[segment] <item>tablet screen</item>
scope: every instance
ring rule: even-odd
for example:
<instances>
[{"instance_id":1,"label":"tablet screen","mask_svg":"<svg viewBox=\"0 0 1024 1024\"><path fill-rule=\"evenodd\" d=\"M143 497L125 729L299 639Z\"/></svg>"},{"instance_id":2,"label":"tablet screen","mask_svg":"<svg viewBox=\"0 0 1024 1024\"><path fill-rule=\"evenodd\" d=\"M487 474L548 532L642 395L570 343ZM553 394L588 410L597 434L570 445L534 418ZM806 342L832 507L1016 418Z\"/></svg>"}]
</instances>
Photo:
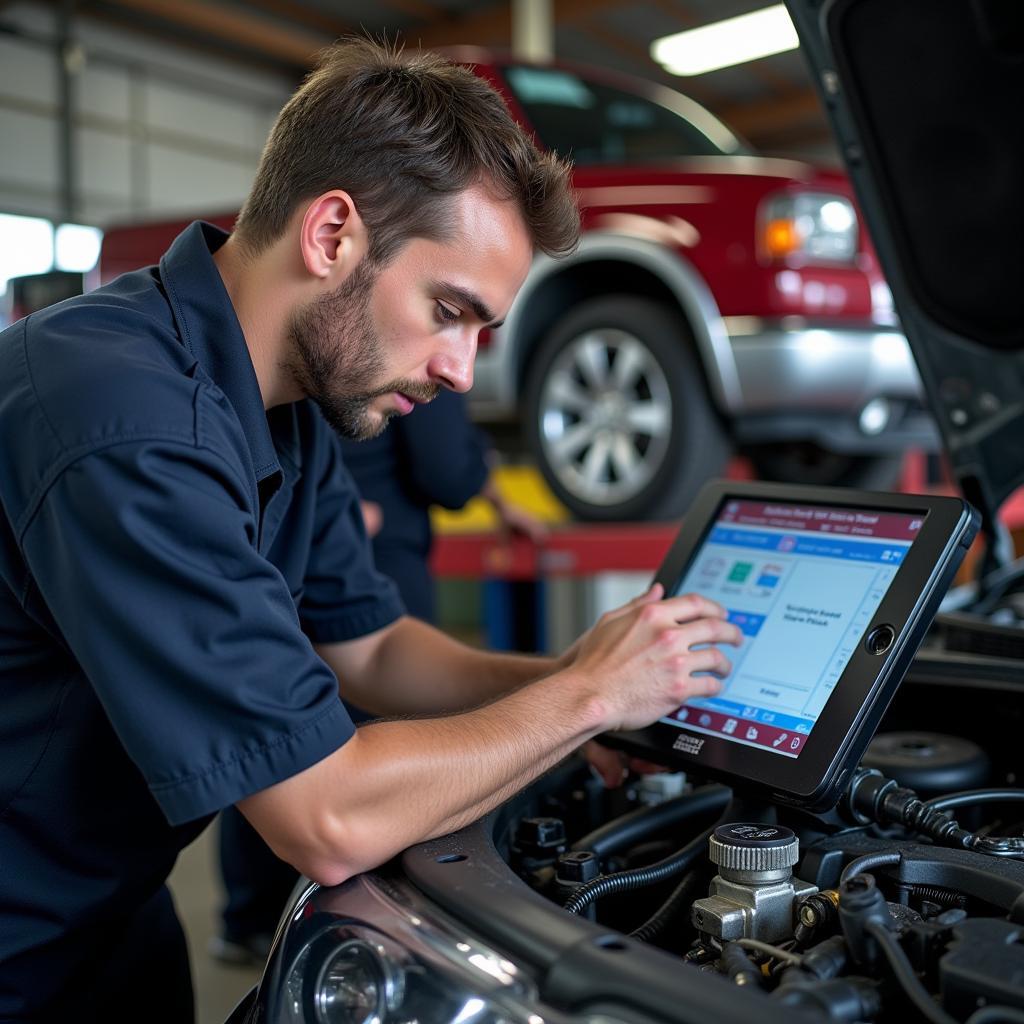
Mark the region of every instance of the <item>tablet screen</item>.
<instances>
[{"instance_id":1,"label":"tablet screen","mask_svg":"<svg viewBox=\"0 0 1024 1024\"><path fill-rule=\"evenodd\" d=\"M924 522L924 514L809 504L727 499L674 593L697 592L721 603L744 636L740 648L723 647L734 665L719 695L690 701L663 722L797 759L824 706L866 630Z\"/></svg>"}]
</instances>

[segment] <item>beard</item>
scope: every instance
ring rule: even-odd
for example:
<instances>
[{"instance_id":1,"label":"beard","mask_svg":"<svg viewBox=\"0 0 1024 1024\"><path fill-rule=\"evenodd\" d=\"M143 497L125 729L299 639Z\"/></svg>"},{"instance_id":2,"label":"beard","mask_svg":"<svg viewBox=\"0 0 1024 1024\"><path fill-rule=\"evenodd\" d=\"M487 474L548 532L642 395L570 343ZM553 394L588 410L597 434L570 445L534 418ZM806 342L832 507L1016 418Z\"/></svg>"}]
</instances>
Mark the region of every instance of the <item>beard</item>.
<instances>
[{"instance_id":1,"label":"beard","mask_svg":"<svg viewBox=\"0 0 1024 1024\"><path fill-rule=\"evenodd\" d=\"M375 329L370 307L371 293L379 271L365 257L337 290L312 301L294 312L289 326L290 354L285 366L305 395L316 402L329 425L342 437L364 441L380 434L397 411L377 413L369 407L376 398L396 392L422 402L432 401L440 390L437 386L406 379L396 379L380 384L387 371L384 346Z\"/></svg>"}]
</instances>

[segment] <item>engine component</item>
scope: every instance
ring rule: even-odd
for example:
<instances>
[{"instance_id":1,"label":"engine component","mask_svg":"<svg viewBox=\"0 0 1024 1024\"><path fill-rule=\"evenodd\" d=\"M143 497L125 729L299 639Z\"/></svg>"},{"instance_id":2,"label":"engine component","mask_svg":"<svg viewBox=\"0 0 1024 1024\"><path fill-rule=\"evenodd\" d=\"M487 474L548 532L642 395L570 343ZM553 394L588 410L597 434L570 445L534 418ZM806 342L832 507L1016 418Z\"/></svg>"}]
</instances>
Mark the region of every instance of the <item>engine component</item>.
<instances>
[{"instance_id":1,"label":"engine component","mask_svg":"<svg viewBox=\"0 0 1024 1024\"><path fill-rule=\"evenodd\" d=\"M636 787L638 800L642 804L648 806L656 806L670 800L679 798L685 794L687 783L687 775L683 772L662 772L641 776Z\"/></svg>"},{"instance_id":2,"label":"engine component","mask_svg":"<svg viewBox=\"0 0 1024 1024\"><path fill-rule=\"evenodd\" d=\"M875 922L890 930L894 926L885 897L876 886L873 876L866 874L858 874L842 883L839 907L839 920L851 955L857 965L870 966L878 962L879 951L877 942L867 928L868 922Z\"/></svg>"},{"instance_id":3,"label":"engine component","mask_svg":"<svg viewBox=\"0 0 1024 1024\"><path fill-rule=\"evenodd\" d=\"M574 842L571 847L573 851L591 850L602 860L648 838L677 827L692 818L722 810L728 804L731 794L729 788L719 785L702 786L688 794L657 804L643 806L606 823Z\"/></svg>"},{"instance_id":4,"label":"engine component","mask_svg":"<svg viewBox=\"0 0 1024 1024\"><path fill-rule=\"evenodd\" d=\"M607 895L639 888L667 880L685 871L699 856L712 830L708 829L671 856L648 866L600 876L592 881L581 886L565 904L565 909L570 913L579 914L595 900Z\"/></svg>"},{"instance_id":5,"label":"engine component","mask_svg":"<svg viewBox=\"0 0 1024 1024\"><path fill-rule=\"evenodd\" d=\"M986 785L991 769L989 758L979 745L965 739L934 732L892 732L877 734L862 757L862 766L876 769L902 786L914 790L924 798L954 791L971 789Z\"/></svg>"},{"instance_id":6,"label":"engine component","mask_svg":"<svg viewBox=\"0 0 1024 1024\"><path fill-rule=\"evenodd\" d=\"M1020 982L1024 975L1024 928L999 919L977 918L961 921L953 927L953 940L948 951L939 961L940 989L945 1010L960 1020L982 1005L989 1004L1024 1009L1024 990Z\"/></svg>"},{"instance_id":7,"label":"engine component","mask_svg":"<svg viewBox=\"0 0 1024 1024\"><path fill-rule=\"evenodd\" d=\"M735 823L717 827L709 841L709 858L719 867L719 874L712 879L708 897L694 902L692 913L693 923L705 941L714 940L720 943L751 937L768 943L790 938L794 929L794 910L798 902L817 891L817 887L792 877L792 867L799 857L799 842L794 832L782 826L746 823Z\"/></svg>"},{"instance_id":8,"label":"engine component","mask_svg":"<svg viewBox=\"0 0 1024 1024\"><path fill-rule=\"evenodd\" d=\"M560 818L546 817L532 817L523 819L519 824L512 847L513 858L519 871L525 873L531 872L547 867L551 867L566 848L566 836L564 823Z\"/></svg>"},{"instance_id":9,"label":"engine component","mask_svg":"<svg viewBox=\"0 0 1024 1024\"><path fill-rule=\"evenodd\" d=\"M590 881L597 877L600 872L600 864L596 855L589 851L574 851L558 856L556 879L560 885L575 887Z\"/></svg>"},{"instance_id":10,"label":"engine component","mask_svg":"<svg viewBox=\"0 0 1024 1024\"><path fill-rule=\"evenodd\" d=\"M822 981L836 977L845 970L849 960L849 950L844 937L836 934L808 950L801 957L801 970Z\"/></svg>"},{"instance_id":11,"label":"engine component","mask_svg":"<svg viewBox=\"0 0 1024 1024\"><path fill-rule=\"evenodd\" d=\"M721 960L724 971L736 985L757 986L761 984L763 976L746 951L736 943L730 942L723 947Z\"/></svg>"},{"instance_id":12,"label":"engine component","mask_svg":"<svg viewBox=\"0 0 1024 1024\"><path fill-rule=\"evenodd\" d=\"M839 894L837 890L831 889L819 892L810 896L800 904L798 912L799 920L793 932L798 947L807 946L831 930L838 921Z\"/></svg>"},{"instance_id":13,"label":"engine component","mask_svg":"<svg viewBox=\"0 0 1024 1024\"><path fill-rule=\"evenodd\" d=\"M878 983L867 978L851 977L820 982L816 980L809 982L800 981L782 986L772 996L786 1006L809 1010L831 1022L856 1022L874 1019L882 1007L881 997Z\"/></svg>"},{"instance_id":14,"label":"engine component","mask_svg":"<svg viewBox=\"0 0 1024 1024\"><path fill-rule=\"evenodd\" d=\"M679 883L662 906L642 925L630 933L633 938L643 942L649 942L661 935L682 909L691 905L693 896L701 878L701 870L695 869L688 872Z\"/></svg>"}]
</instances>

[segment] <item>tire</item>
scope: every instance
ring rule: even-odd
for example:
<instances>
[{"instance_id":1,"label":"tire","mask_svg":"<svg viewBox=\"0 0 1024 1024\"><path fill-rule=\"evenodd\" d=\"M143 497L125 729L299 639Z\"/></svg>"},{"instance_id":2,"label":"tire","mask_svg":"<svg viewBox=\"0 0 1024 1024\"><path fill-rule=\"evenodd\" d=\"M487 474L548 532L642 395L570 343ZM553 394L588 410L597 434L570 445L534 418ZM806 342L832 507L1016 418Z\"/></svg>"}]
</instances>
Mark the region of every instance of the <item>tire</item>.
<instances>
[{"instance_id":1,"label":"tire","mask_svg":"<svg viewBox=\"0 0 1024 1024\"><path fill-rule=\"evenodd\" d=\"M543 475L558 498L581 520L678 519L705 480L721 472L730 454L730 443L711 400L686 321L677 311L652 300L625 294L585 300L554 325L533 355L526 372L526 435Z\"/></svg>"},{"instance_id":2,"label":"tire","mask_svg":"<svg viewBox=\"0 0 1024 1024\"><path fill-rule=\"evenodd\" d=\"M902 468L903 456L884 455L874 456L852 455L829 451L811 442L790 442L750 447L743 452L750 458L759 478L784 483L803 483L816 486L838 486L871 490L891 490L898 482Z\"/></svg>"}]
</instances>

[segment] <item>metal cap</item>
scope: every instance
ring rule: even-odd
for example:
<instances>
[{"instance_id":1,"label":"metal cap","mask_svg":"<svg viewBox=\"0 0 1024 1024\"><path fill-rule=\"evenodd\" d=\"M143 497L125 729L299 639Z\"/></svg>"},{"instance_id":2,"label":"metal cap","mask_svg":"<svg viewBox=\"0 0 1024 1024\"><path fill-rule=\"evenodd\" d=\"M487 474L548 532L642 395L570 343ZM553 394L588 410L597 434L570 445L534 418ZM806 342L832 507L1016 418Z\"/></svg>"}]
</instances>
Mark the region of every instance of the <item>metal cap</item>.
<instances>
[{"instance_id":1,"label":"metal cap","mask_svg":"<svg viewBox=\"0 0 1024 1024\"><path fill-rule=\"evenodd\" d=\"M726 871L773 872L791 868L799 858L799 840L792 830L783 826L754 823L735 823L717 827L709 840L709 856L711 861Z\"/></svg>"}]
</instances>

